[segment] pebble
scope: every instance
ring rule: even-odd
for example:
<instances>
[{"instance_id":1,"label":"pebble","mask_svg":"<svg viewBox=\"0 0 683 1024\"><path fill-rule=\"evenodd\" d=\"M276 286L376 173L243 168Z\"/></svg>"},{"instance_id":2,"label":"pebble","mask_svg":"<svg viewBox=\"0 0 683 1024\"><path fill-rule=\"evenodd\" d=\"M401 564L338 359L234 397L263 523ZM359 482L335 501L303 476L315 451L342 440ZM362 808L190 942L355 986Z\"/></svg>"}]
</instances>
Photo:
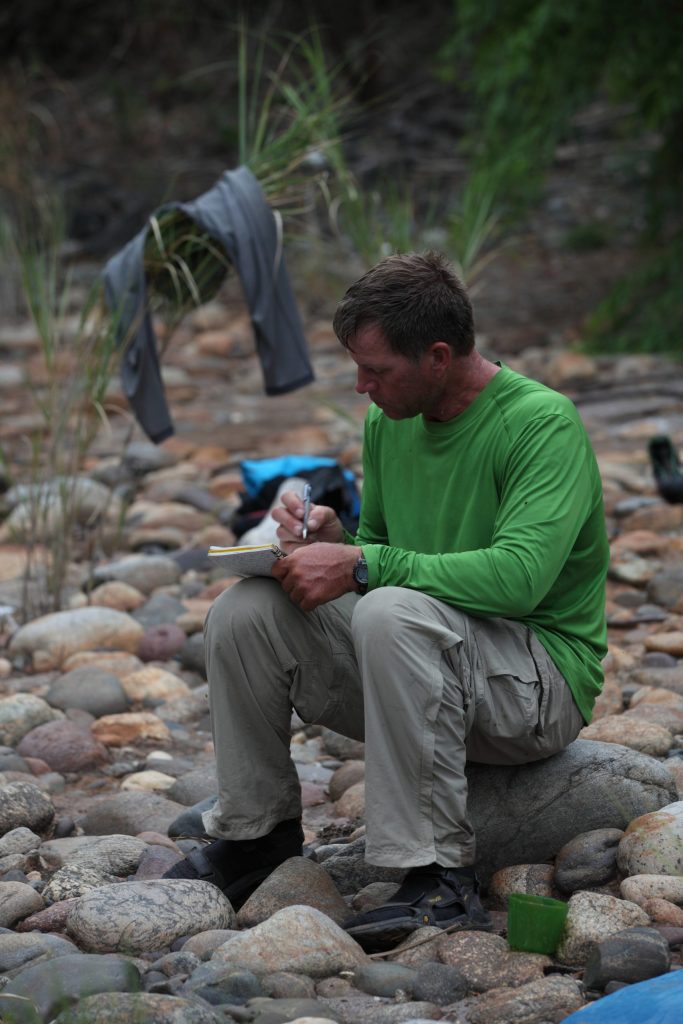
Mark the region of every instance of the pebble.
<instances>
[{"instance_id":1,"label":"pebble","mask_svg":"<svg viewBox=\"0 0 683 1024\"><path fill-rule=\"evenodd\" d=\"M671 964L671 958L668 942L655 929L644 927L628 928L597 943L590 952L587 959L583 982L587 989L604 989L607 984L614 981L632 984L668 972Z\"/></svg>"},{"instance_id":2,"label":"pebble","mask_svg":"<svg viewBox=\"0 0 683 1024\"><path fill-rule=\"evenodd\" d=\"M642 906L645 902L653 897L659 897L683 906L683 877L669 875L647 874L636 874L622 880L620 887L621 893L625 899Z\"/></svg>"},{"instance_id":3,"label":"pebble","mask_svg":"<svg viewBox=\"0 0 683 1024\"><path fill-rule=\"evenodd\" d=\"M176 781L172 776L166 775L161 772L148 770L147 771L137 772L130 775L121 783L121 791L127 791L168 792L174 785Z\"/></svg>"},{"instance_id":4,"label":"pebble","mask_svg":"<svg viewBox=\"0 0 683 1024\"><path fill-rule=\"evenodd\" d=\"M117 651L106 652L100 651L81 651L72 655L65 660L63 667L64 672L69 672L84 667L96 668L105 672L109 672L120 679L143 667L142 662L134 655L127 652Z\"/></svg>"},{"instance_id":5,"label":"pebble","mask_svg":"<svg viewBox=\"0 0 683 1024\"><path fill-rule=\"evenodd\" d=\"M73 904L67 919L67 932L80 948L89 952L119 952L133 954L169 947L179 936L195 934L205 929L233 927L235 919L234 911L225 896L213 884L203 881L179 879L160 879L146 881L124 882L104 886L84 895Z\"/></svg>"},{"instance_id":6,"label":"pebble","mask_svg":"<svg viewBox=\"0 0 683 1024\"><path fill-rule=\"evenodd\" d=\"M64 1004L83 999L93 993L105 993L108 998L118 991L135 992L140 988L141 975L136 966L123 957L101 957L78 953L70 953L35 964L30 964L14 977L0 993L0 1013L10 1015L18 1000L12 998L19 996L30 1001L40 1020L51 1020Z\"/></svg>"},{"instance_id":7,"label":"pebble","mask_svg":"<svg viewBox=\"0 0 683 1024\"><path fill-rule=\"evenodd\" d=\"M177 583L180 577L180 569L173 559L164 555L145 555L138 554L127 556L96 567L93 573L93 580L101 582L116 580L128 583L145 595L149 595L159 588Z\"/></svg>"},{"instance_id":8,"label":"pebble","mask_svg":"<svg viewBox=\"0 0 683 1024\"><path fill-rule=\"evenodd\" d=\"M334 772L329 780L328 788L330 799L334 802L338 801L345 792L351 787L357 783L363 781L365 776L365 766L364 761L358 760L348 760L338 768Z\"/></svg>"},{"instance_id":9,"label":"pebble","mask_svg":"<svg viewBox=\"0 0 683 1024\"><path fill-rule=\"evenodd\" d=\"M73 900L67 900L38 910L32 913L16 925L16 931L20 933L28 932L55 933L64 933L66 928L66 922Z\"/></svg>"},{"instance_id":10,"label":"pebble","mask_svg":"<svg viewBox=\"0 0 683 1024\"><path fill-rule=\"evenodd\" d=\"M16 881L0 881L0 927L7 929L22 919L27 917L43 907L44 903L42 896L28 884Z\"/></svg>"},{"instance_id":11,"label":"pebble","mask_svg":"<svg viewBox=\"0 0 683 1024\"><path fill-rule=\"evenodd\" d=\"M148 665L123 677L122 685L129 700L139 702L150 701L163 701L186 696L190 693L190 689L186 683L175 674L163 668L156 666Z\"/></svg>"},{"instance_id":12,"label":"pebble","mask_svg":"<svg viewBox=\"0 0 683 1024\"><path fill-rule=\"evenodd\" d=\"M417 929L394 948L390 954L390 962L399 963L406 966L417 967L437 960L437 944L444 934L442 930L435 927L430 926Z\"/></svg>"},{"instance_id":13,"label":"pebble","mask_svg":"<svg viewBox=\"0 0 683 1024\"><path fill-rule=\"evenodd\" d=\"M387 903L395 894L398 887L397 882L378 882L371 883L363 888L351 898L351 905L356 912L362 912L374 909ZM320 859L316 849L316 856Z\"/></svg>"},{"instance_id":14,"label":"pebble","mask_svg":"<svg viewBox=\"0 0 683 1024\"><path fill-rule=\"evenodd\" d=\"M683 657L683 631L675 631L652 634L645 638L645 646L647 650L661 652L669 654L677 658Z\"/></svg>"},{"instance_id":15,"label":"pebble","mask_svg":"<svg viewBox=\"0 0 683 1024\"><path fill-rule=\"evenodd\" d=\"M646 912L653 922L679 928L683 927L683 909L667 899L656 897L652 897L643 901L642 908Z\"/></svg>"},{"instance_id":16,"label":"pebble","mask_svg":"<svg viewBox=\"0 0 683 1024\"><path fill-rule=\"evenodd\" d=\"M178 462L177 457L165 446L160 446L144 440L129 442L124 451L123 460L125 466L133 475L140 476L173 466Z\"/></svg>"},{"instance_id":17,"label":"pebble","mask_svg":"<svg viewBox=\"0 0 683 1024\"><path fill-rule=\"evenodd\" d=\"M23 656L31 664L34 671L45 671L61 667L66 659L75 652L99 647L135 653L143 631L142 627L126 613L107 608L85 607L73 610L51 613L26 624L14 633L10 642L10 652L14 658Z\"/></svg>"},{"instance_id":18,"label":"pebble","mask_svg":"<svg viewBox=\"0 0 683 1024\"><path fill-rule=\"evenodd\" d=\"M683 800L670 804L655 812L638 817L629 824L618 848L618 863L620 871L626 875L650 874L683 876Z\"/></svg>"},{"instance_id":19,"label":"pebble","mask_svg":"<svg viewBox=\"0 0 683 1024\"><path fill-rule=\"evenodd\" d=\"M547 1024L559 1022L571 1013L581 1008L584 1002L581 986L573 979L556 975L552 975L512 989L493 990L478 997L464 999L454 1007L448 1018L455 1024Z\"/></svg>"},{"instance_id":20,"label":"pebble","mask_svg":"<svg viewBox=\"0 0 683 1024\"><path fill-rule=\"evenodd\" d=\"M645 700L625 712L623 716L627 721L634 720L655 724L668 731L672 737L683 732L683 707L673 705L673 700L681 699L678 694L667 691L659 691L674 699L668 703Z\"/></svg>"},{"instance_id":21,"label":"pebble","mask_svg":"<svg viewBox=\"0 0 683 1024\"><path fill-rule=\"evenodd\" d=\"M71 708L78 708L86 711L96 717L124 712L129 707L129 700L119 678L111 673L96 667L83 666L66 673L55 680L50 687L46 695L47 702L53 707L65 711Z\"/></svg>"},{"instance_id":22,"label":"pebble","mask_svg":"<svg viewBox=\"0 0 683 1024\"><path fill-rule=\"evenodd\" d=\"M11 854L20 854L37 849L41 842L40 837L30 829L25 827L18 827L8 830L0 839L0 857L4 857Z\"/></svg>"},{"instance_id":23,"label":"pebble","mask_svg":"<svg viewBox=\"0 0 683 1024\"><path fill-rule=\"evenodd\" d=\"M507 908L507 900L511 893L525 893L548 897L555 897L553 865L548 864L522 864L500 869L492 876L488 888L488 893L492 906L503 909Z\"/></svg>"},{"instance_id":24,"label":"pebble","mask_svg":"<svg viewBox=\"0 0 683 1024\"><path fill-rule=\"evenodd\" d=\"M142 839L125 835L110 834L102 837L96 836L77 837L81 842L65 849L62 859L63 864L72 866L80 865L110 872L116 875L124 876L134 871L146 849L146 844ZM49 844L45 843L39 851L42 855ZM69 840L62 840L63 847ZM60 842L58 839L53 846Z\"/></svg>"},{"instance_id":25,"label":"pebble","mask_svg":"<svg viewBox=\"0 0 683 1024\"><path fill-rule=\"evenodd\" d=\"M39 757L45 761L53 771L74 773L90 770L109 761L109 757L106 747L99 741L95 731L81 726L65 718L49 722L39 726L24 736L17 748L20 754L27 757ZM107 721L106 717L98 721Z\"/></svg>"},{"instance_id":26,"label":"pebble","mask_svg":"<svg viewBox=\"0 0 683 1024\"><path fill-rule=\"evenodd\" d=\"M303 975L299 975L288 972L280 971L262 977L261 985L264 995L276 999L295 998L299 999L306 998L314 999L316 995L316 987L313 980Z\"/></svg>"},{"instance_id":27,"label":"pebble","mask_svg":"<svg viewBox=\"0 0 683 1024\"><path fill-rule=\"evenodd\" d=\"M138 646L137 654L143 662L158 661L164 661L173 658L184 647L187 637L185 629L175 622L169 623L167 622L148 626ZM185 613L181 613L177 618L182 618Z\"/></svg>"},{"instance_id":28,"label":"pebble","mask_svg":"<svg viewBox=\"0 0 683 1024\"><path fill-rule=\"evenodd\" d=\"M555 860L554 881L558 888L567 893L572 893L582 889L605 885L617 876L617 847L625 832L619 829L598 829L578 835L559 851Z\"/></svg>"},{"instance_id":29,"label":"pebble","mask_svg":"<svg viewBox=\"0 0 683 1024\"><path fill-rule=\"evenodd\" d=\"M177 618L186 611L184 604L176 597L163 591L152 594L145 603L133 613L133 618L143 626L146 631L159 626L173 624Z\"/></svg>"},{"instance_id":30,"label":"pebble","mask_svg":"<svg viewBox=\"0 0 683 1024\"><path fill-rule=\"evenodd\" d=\"M518 987L543 976L544 970L551 962L549 956L533 953L511 952L505 939L492 933L465 931L451 935L447 934L435 943L439 961L457 968L465 979L469 990L480 992L502 987Z\"/></svg>"},{"instance_id":31,"label":"pebble","mask_svg":"<svg viewBox=\"0 0 683 1024\"><path fill-rule=\"evenodd\" d=\"M628 675L628 679L639 686L646 685L667 689L683 696L683 667L679 667L678 663L670 667L665 667L646 665L631 670ZM657 654L658 658L670 658L669 655Z\"/></svg>"},{"instance_id":32,"label":"pebble","mask_svg":"<svg viewBox=\"0 0 683 1024\"><path fill-rule=\"evenodd\" d=\"M152 712L141 711L102 716L92 727L92 735L104 745L118 747L142 741L167 742L171 739L168 728L157 715Z\"/></svg>"},{"instance_id":33,"label":"pebble","mask_svg":"<svg viewBox=\"0 0 683 1024\"><path fill-rule=\"evenodd\" d=\"M205 767L186 772L178 777L167 793L170 798L182 804L193 805L204 802L208 797L215 801L218 788L215 765L211 763Z\"/></svg>"},{"instance_id":34,"label":"pebble","mask_svg":"<svg viewBox=\"0 0 683 1024\"><path fill-rule=\"evenodd\" d=\"M215 950L212 959L227 962L234 966L252 970L256 973L279 971L293 971L315 978L328 976L366 962L367 958L360 946L329 918L314 908L297 905L279 910L267 920L246 932L242 932Z\"/></svg>"},{"instance_id":35,"label":"pebble","mask_svg":"<svg viewBox=\"0 0 683 1024\"><path fill-rule=\"evenodd\" d=\"M207 929L200 932L187 938L182 948L197 955L202 960L208 960L217 948L239 933L231 929Z\"/></svg>"},{"instance_id":36,"label":"pebble","mask_svg":"<svg viewBox=\"0 0 683 1024\"><path fill-rule=\"evenodd\" d=\"M356 967L351 973L351 980L354 987L370 995L393 998L400 992L412 995L418 971L413 968L394 963L373 962Z\"/></svg>"},{"instance_id":37,"label":"pebble","mask_svg":"<svg viewBox=\"0 0 683 1024\"><path fill-rule=\"evenodd\" d=\"M375 997L361 996L354 994L347 996L333 997L325 1000L333 1019L343 1024L409 1024L416 1021L425 1020L431 1021L441 1019L442 1015L441 1009L433 1003L416 1001L383 1003Z\"/></svg>"},{"instance_id":38,"label":"pebble","mask_svg":"<svg viewBox=\"0 0 683 1024\"><path fill-rule=\"evenodd\" d=\"M302 857L293 857L284 862L259 886L238 912L237 919L239 927L248 928L261 923L283 908L295 905L305 905L315 908L339 925L350 918L349 908L323 866L310 859Z\"/></svg>"},{"instance_id":39,"label":"pebble","mask_svg":"<svg viewBox=\"0 0 683 1024\"><path fill-rule=\"evenodd\" d=\"M88 835L107 835L118 833L135 836L144 830L151 830L167 834L169 824L185 809L180 805L156 793L136 792L123 792L100 800L85 813L78 821L79 828Z\"/></svg>"},{"instance_id":40,"label":"pebble","mask_svg":"<svg viewBox=\"0 0 683 1024\"><path fill-rule=\"evenodd\" d=\"M39 787L31 782L16 781L0 787L0 835L22 827L40 834L48 828L54 819L55 811L52 801Z\"/></svg>"},{"instance_id":41,"label":"pebble","mask_svg":"<svg viewBox=\"0 0 683 1024\"><path fill-rule=\"evenodd\" d=\"M419 967L412 989L412 994L416 1000L430 1002L443 1006L457 1002L465 997L469 988L467 978L458 968L451 965L434 962L428 962Z\"/></svg>"},{"instance_id":42,"label":"pebble","mask_svg":"<svg viewBox=\"0 0 683 1024\"><path fill-rule=\"evenodd\" d=\"M204 639L202 633L197 633L188 637L185 642L178 655L181 665L185 668L197 673L206 679L206 667L204 645Z\"/></svg>"},{"instance_id":43,"label":"pebble","mask_svg":"<svg viewBox=\"0 0 683 1024\"><path fill-rule=\"evenodd\" d=\"M114 580L101 584L90 592L90 605L107 607L126 612L132 612L141 606L145 601L145 596L138 588L119 580Z\"/></svg>"},{"instance_id":44,"label":"pebble","mask_svg":"<svg viewBox=\"0 0 683 1024\"><path fill-rule=\"evenodd\" d=\"M667 709L672 708L678 710L683 710L683 696L666 689L644 686L635 692L630 699L629 706L630 710L640 707L641 709L655 705L666 705Z\"/></svg>"},{"instance_id":45,"label":"pebble","mask_svg":"<svg viewBox=\"0 0 683 1024\"><path fill-rule=\"evenodd\" d=\"M150 843L146 848L139 862L132 880L144 880L161 878L171 866L177 862L177 855L175 850L169 847Z\"/></svg>"},{"instance_id":46,"label":"pebble","mask_svg":"<svg viewBox=\"0 0 683 1024\"><path fill-rule=\"evenodd\" d=\"M670 567L655 575L648 583L648 595L651 601L666 608L673 608L683 596L683 566L676 565Z\"/></svg>"},{"instance_id":47,"label":"pebble","mask_svg":"<svg viewBox=\"0 0 683 1024\"><path fill-rule=\"evenodd\" d=\"M62 717L60 712L52 708L48 702L42 698L30 693L18 693L10 696L0 698L0 744L10 747L15 746L25 735L38 726Z\"/></svg>"},{"instance_id":48,"label":"pebble","mask_svg":"<svg viewBox=\"0 0 683 1024\"><path fill-rule=\"evenodd\" d=\"M56 956L79 952L74 944L62 936L36 933L27 934L11 933L0 934L0 972L7 972L13 971L46 953Z\"/></svg>"},{"instance_id":49,"label":"pebble","mask_svg":"<svg viewBox=\"0 0 683 1024\"><path fill-rule=\"evenodd\" d=\"M267 995L258 976L249 970L234 968L229 964L210 961L205 963L198 962L192 970L182 988L185 993L195 992L209 999L212 1003L221 1001L241 1005L252 999ZM185 943L182 950L187 951L189 943Z\"/></svg>"},{"instance_id":50,"label":"pebble","mask_svg":"<svg viewBox=\"0 0 683 1024\"><path fill-rule=\"evenodd\" d=\"M139 1020L149 1024L224 1024L225 1016L217 1013L204 1003L200 1003L187 998L166 994L133 991L129 992L107 992L80 999L76 1009L61 1013L54 1024L130 1024Z\"/></svg>"},{"instance_id":51,"label":"pebble","mask_svg":"<svg viewBox=\"0 0 683 1024\"><path fill-rule=\"evenodd\" d=\"M644 721L640 718L631 719L624 715L611 715L600 719L583 728L579 734L581 739L623 744L630 748L655 757L665 756L672 745L672 739L670 731L662 726Z\"/></svg>"},{"instance_id":52,"label":"pebble","mask_svg":"<svg viewBox=\"0 0 683 1024\"><path fill-rule=\"evenodd\" d=\"M340 817L345 817L351 819L362 819L365 812L365 785L364 781L359 781L349 787L335 803L335 814Z\"/></svg>"},{"instance_id":53,"label":"pebble","mask_svg":"<svg viewBox=\"0 0 683 1024\"><path fill-rule=\"evenodd\" d=\"M585 963L590 950L595 943L627 928L649 925L649 919L646 913L634 903L605 894L584 891L574 893L569 900L565 930L556 954L558 960L562 963L573 965L580 965Z\"/></svg>"},{"instance_id":54,"label":"pebble","mask_svg":"<svg viewBox=\"0 0 683 1024\"><path fill-rule=\"evenodd\" d=\"M365 859L365 841L363 837L354 842L341 846L339 850L324 861L325 870L329 873L342 896L352 894L372 882L381 881L400 882L406 872L399 869L379 867L368 863Z\"/></svg>"}]
</instances>

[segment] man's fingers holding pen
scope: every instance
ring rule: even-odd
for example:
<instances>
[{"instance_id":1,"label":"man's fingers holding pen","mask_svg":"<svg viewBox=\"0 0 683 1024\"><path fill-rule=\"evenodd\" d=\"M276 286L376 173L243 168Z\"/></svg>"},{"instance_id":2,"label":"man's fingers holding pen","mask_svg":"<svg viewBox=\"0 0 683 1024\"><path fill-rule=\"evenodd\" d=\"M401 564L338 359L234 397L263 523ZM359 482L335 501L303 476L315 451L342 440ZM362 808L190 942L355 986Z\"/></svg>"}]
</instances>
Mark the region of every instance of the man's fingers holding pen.
<instances>
[{"instance_id":1,"label":"man's fingers holding pen","mask_svg":"<svg viewBox=\"0 0 683 1024\"><path fill-rule=\"evenodd\" d=\"M281 496L283 504L272 510L272 517L279 525L277 532L278 538L284 542L291 541L301 542L303 529L304 503L301 497L294 492L288 491ZM315 531L319 524L319 518L315 513L316 506L311 505L308 520L308 531L309 535Z\"/></svg>"},{"instance_id":2,"label":"man's fingers holding pen","mask_svg":"<svg viewBox=\"0 0 683 1024\"><path fill-rule=\"evenodd\" d=\"M295 492L289 491L282 495L283 504L272 511L272 517L279 524L277 532L278 539L283 545L292 544L300 545L320 541L339 543L343 541L343 529L335 511L327 506L311 504L308 520L308 534L306 540L302 539L303 527L304 505L303 499Z\"/></svg>"}]
</instances>

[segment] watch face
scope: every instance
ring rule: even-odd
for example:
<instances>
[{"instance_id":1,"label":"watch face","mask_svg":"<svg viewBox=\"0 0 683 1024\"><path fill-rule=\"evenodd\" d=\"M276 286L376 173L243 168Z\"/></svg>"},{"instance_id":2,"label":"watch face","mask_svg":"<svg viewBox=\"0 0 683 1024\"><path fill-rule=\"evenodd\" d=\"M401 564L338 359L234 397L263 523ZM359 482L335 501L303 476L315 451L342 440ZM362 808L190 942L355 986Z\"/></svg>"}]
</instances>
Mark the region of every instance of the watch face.
<instances>
[{"instance_id":1,"label":"watch face","mask_svg":"<svg viewBox=\"0 0 683 1024\"><path fill-rule=\"evenodd\" d=\"M353 576L358 585L367 586L369 578L368 566L364 558L360 558L354 566Z\"/></svg>"}]
</instances>

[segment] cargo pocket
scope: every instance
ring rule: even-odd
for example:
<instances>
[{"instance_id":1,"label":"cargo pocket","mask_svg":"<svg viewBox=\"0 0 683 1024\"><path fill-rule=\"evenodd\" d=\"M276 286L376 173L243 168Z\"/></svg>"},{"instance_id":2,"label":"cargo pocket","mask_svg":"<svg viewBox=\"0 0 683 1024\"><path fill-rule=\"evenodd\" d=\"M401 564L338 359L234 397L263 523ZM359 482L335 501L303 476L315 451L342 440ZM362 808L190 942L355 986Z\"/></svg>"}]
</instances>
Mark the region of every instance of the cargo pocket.
<instances>
[{"instance_id":1,"label":"cargo pocket","mask_svg":"<svg viewBox=\"0 0 683 1024\"><path fill-rule=\"evenodd\" d=\"M529 647L529 631L516 625L512 626L504 620L490 620L485 631L477 631L476 640L480 658L479 690L477 704L477 728L482 733L495 739L515 739L535 733L539 727L543 694L543 685L534 659Z\"/></svg>"}]
</instances>

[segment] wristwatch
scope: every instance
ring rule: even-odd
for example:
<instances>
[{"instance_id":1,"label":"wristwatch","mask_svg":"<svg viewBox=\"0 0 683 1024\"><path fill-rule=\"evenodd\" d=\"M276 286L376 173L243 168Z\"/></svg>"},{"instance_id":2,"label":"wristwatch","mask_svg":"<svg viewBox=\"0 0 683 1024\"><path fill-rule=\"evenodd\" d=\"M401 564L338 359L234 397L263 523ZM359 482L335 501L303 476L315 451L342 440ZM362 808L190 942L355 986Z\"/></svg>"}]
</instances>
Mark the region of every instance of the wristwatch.
<instances>
[{"instance_id":1,"label":"wristwatch","mask_svg":"<svg viewBox=\"0 0 683 1024\"><path fill-rule=\"evenodd\" d=\"M361 553L353 568L352 577L356 585L358 593L362 595L367 593L369 579L368 566L365 557Z\"/></svg>"}]
</instances>

